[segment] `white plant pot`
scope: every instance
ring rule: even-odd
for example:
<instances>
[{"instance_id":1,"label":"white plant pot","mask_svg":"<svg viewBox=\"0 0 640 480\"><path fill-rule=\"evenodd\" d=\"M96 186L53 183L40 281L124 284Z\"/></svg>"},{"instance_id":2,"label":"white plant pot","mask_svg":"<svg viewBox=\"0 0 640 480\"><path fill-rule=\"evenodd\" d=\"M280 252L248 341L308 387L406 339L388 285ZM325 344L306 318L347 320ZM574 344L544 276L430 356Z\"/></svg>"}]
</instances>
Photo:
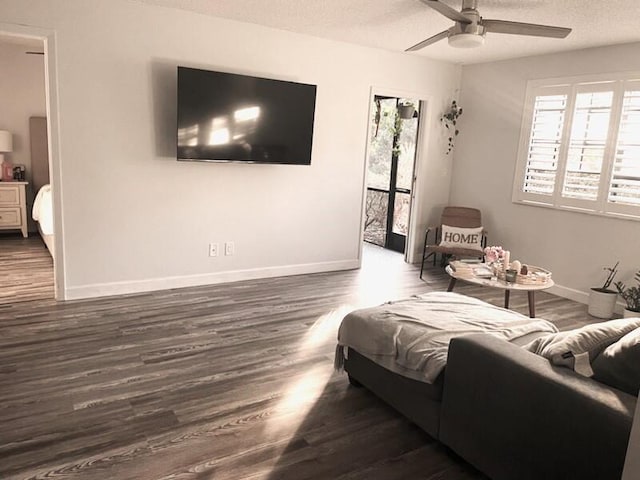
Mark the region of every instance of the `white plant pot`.
<instances>
[{"instance_id":1,"label":"white plant pot","mask_svg":"<svg viewBox=\"0 0 640 480\"><path fill-rule=\"evenodd\" d=\"M614 291L604 292L591 289L589 294L588 313L596 318L608 319L612 318L618 294Z\"/></svg>"},{"instance_id":2,"label":"white plant pot","mask_svg":"<svg viewBox=\"0 0 640 480\"><path fill-rule=\"evenodd\" d=\"M623 314L623 318L640 318L640 312L636 312L625 308Z\"/></svg>"}]
</instances>

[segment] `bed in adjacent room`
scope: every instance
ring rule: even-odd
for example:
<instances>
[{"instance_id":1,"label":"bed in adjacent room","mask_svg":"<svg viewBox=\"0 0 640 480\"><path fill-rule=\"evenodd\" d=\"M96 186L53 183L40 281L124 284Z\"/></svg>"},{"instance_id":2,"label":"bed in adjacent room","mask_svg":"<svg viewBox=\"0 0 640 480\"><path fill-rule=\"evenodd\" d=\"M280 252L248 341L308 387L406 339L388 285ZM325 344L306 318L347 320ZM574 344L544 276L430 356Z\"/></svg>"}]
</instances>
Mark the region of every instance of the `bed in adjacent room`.
<instances>
[{"instance_id":1,"label":"bed in adjacent room","mask_svg":"<svg viewBox=\"0 0 640 480\"><path fill-rule=\"evenodd\" d=\"M53 211L51 195L51 186L48 183L40 188L36 196L33 207L32 214L33 219L37 222L39 233L53 258L54 256L54 250L53 241L54 237L53 222Z\"/></svg>"},{"instance_id":2,"label":"bed in adjacent room","mask_svg":"<svg viewBox=\"0 0 640 480\"><path fill-rule=\"evenodd\" d=\"M49 177L49 163L47 129L47 121L46 117L30 117L29 121L31 154L31 184L36 195L33 206L32 213L32 218L37 222L38 230L52 257L54 257L54 244L53 211L51 192L51 187Z\"/></svg>"}]
</instances>

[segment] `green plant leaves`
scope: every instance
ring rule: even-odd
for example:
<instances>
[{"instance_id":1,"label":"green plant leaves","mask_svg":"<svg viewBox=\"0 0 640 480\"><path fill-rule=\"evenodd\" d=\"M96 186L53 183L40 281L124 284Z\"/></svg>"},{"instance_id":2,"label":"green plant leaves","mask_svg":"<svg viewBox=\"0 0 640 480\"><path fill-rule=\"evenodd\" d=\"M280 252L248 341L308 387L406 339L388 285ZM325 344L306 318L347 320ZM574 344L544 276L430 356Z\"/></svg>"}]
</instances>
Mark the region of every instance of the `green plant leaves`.
<instances>
[{"instance_id":1,"label":"green plant leaves","mask_svg":"<svg viewBox=\"0 0 640 480\"><path fill-rule=\"evenodd\" d=\"M628 309L636 312L640 312L640 271L633 276L639 285L630 287L626 285L621 281L619 281L614 284L616 288L621 296L625 301Z\"/></svg>"},{"instance_id":2,"label":"green plant leaves","mask_svg":"<svg viewBox=\"0 0 640 480\"><path fill-rule=\"evenodd\" d=\"M444 112L440 119L440 120L445 126L449 130L454 130L453 136L448 137L448 149L446 155L450 153L454 146L453 139L461 132L456 128L457 124L457 120L462 114L462 108L459 108L456 101L453 100L448 110Z\"/></svg>"}]
</instances>

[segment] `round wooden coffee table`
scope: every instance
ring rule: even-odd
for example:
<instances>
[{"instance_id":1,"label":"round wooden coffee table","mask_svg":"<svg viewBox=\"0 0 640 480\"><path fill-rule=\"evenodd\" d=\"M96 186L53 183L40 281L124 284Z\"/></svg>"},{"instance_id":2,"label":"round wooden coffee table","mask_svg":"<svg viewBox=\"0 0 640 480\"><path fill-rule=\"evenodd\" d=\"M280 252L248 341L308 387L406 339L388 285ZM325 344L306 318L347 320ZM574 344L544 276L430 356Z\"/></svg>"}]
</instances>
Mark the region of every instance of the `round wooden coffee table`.
<instances>
[{"instance_id":1,"label":"round wooden coffee table","mask_svg":"<svg viewBox=\"0 0 640 480\"><path fill-rule=\"evenodd\" d=\"M509 309L510 291L526 291L528 295L529 317L535 318L535 291L548 289L554 285L554 281L550 278L543 284L531 284L509 283L503 280L492 278L477 277L473 274L473 270L469 269L454 271L450 265L444 269L451 278L447 290L449 292L453 291L457 280L461 280L470 283L504 290L504 307Z\"/></svg>"}]
</instances>

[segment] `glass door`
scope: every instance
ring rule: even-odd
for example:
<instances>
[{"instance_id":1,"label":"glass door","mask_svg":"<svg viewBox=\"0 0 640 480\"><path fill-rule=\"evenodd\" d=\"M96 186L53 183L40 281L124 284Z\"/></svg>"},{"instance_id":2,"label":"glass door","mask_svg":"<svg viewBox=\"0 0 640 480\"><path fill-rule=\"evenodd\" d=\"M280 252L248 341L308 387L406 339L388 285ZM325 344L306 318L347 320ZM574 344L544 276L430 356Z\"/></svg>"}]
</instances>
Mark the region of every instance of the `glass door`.
<instances>
[{"instance_id":1,"label":"glass door","mask_svg":"<svg viewBox=\"0 0 640 480\"><path fill-rule=\"evenodd\" d=\"M364 237L365 241L404 253L409 224L409 215L412 195L413 177L419 122L419 101L403 98L380 96L374 96L373 114L370 124L372 129L369 150Z\"/></svg>"}]
</instances>

